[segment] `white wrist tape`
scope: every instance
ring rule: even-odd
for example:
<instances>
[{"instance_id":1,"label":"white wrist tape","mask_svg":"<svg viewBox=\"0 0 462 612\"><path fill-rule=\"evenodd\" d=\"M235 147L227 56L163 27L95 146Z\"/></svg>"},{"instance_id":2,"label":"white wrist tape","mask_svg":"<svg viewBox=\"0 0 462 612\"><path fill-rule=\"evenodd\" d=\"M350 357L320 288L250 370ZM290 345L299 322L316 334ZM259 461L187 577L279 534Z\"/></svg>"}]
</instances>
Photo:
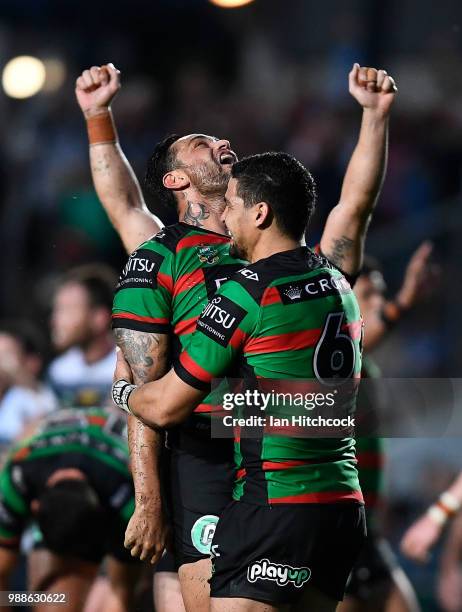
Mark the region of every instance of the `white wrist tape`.
<instances>
[{"instance_id":1,"label":"white wrist tape","mask_svg":"<svg viewBox=\"0 0 462 612\"><path fill-rule=\"evenodd\" d=\"M439 506L435 504L430 507L427 512L428 516L439 526L441 526L445 524L448 518L448 514Z\"/></svg>"},{"instance_id":2,"label":"white wrist tape","mask_svg":"<svg viewBox=\"0 0 462 612\"><path fill-rule=\"evenodd\" d=\"M123 379L121 379L114 382L112 386L112 398L115 404L120 408L129 414L133 414L128 405L130 395L137 386L130 383Z\"/></svg>"},{"instance_id":3,"label":"white wrist tape","mask_svg":"<svg viewBox=\"0 0 462 612\"><path fill-rule=\"evenodd\" d=\"M444 506L453 514L457 513L461 509L461 504L459 500L452 494L447 491L440 495L439 502Z\"/></svg>"}]
</instances>

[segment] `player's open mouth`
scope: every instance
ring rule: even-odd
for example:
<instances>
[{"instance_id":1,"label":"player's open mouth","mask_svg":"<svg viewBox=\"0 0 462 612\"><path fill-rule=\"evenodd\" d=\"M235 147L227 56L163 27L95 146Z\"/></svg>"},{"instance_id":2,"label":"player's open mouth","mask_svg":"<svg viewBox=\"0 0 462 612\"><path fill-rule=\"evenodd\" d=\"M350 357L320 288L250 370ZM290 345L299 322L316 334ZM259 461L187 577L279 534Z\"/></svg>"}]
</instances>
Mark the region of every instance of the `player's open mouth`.
<instances>
[{"instance_id":1,"label":"player's open mouth","mask_svg":"<svg viewBox=\"0 0 462 612\"><path fill-rule=\"evenodd\" d=\"M224 152L220 154L219 159L220 164L225 165L233 164L237 161L237 157L234 153L229 151L230 152Z\"/></svg>"}]
</instances>

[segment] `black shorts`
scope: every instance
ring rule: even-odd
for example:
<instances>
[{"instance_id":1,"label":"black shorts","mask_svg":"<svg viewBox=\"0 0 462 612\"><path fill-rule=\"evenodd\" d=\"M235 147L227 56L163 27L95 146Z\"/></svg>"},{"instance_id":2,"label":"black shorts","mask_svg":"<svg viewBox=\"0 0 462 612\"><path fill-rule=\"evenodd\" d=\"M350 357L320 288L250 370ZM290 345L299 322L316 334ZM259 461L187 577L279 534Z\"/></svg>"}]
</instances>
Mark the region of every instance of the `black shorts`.
<instances>
[{"instance_id":1,"label":"black shorts","mask_svg":"<svg viewBox=\"0 0 462 612\"><path fill-rule=\"evenodd\" d=\"M345 594L361 601L367 601L381 587L391 588L393 581L393 573L395 569L400 568L398 562L390 546L386 540L373 534L368 535L360 552L349 578L346 589Z\"/></svg>"},{"instance_id":2,"label":"black shorts","mask_svg":"<svg viewBox=\"0 0 462 612\"><path fill-rule=\"evenodd\" d=\"M170 514L172 524L176 567L210 557L210 547L219 516L232 499L232 493L235 477L235 468L233 458L233 441L229 439L208 439L182 432L181 437L175 438L173 445L169 434L170 458Z\"/></svg>"},{"instance_id":3,"label":"black shorts","mask_svg":"<svg viewBox=\"0 0 462 612\"><path fill-rule=\"evenodd\" d=\"M168 551L164 551L163 555L156 565L155 572L163 572L176 573L177 569L174 558L173 554Z\"/></svg>"},{"instance_id":4,"label":"black shorts","mask_svg":"<svg viewBox=\"0 0 462 612\"><path fill-rule=\"evenodd\" d=\"M342 600L347 580L364 540L366 531L363 505L352 503L324 504L292 504L261 506L240 502L232 502L222 514L213 541L213 573L210 581L212 597L242 597L276 605L296 602L302 596L305 586L313 585L326 595L337 600Z\"/></svg>"}]
</instances>

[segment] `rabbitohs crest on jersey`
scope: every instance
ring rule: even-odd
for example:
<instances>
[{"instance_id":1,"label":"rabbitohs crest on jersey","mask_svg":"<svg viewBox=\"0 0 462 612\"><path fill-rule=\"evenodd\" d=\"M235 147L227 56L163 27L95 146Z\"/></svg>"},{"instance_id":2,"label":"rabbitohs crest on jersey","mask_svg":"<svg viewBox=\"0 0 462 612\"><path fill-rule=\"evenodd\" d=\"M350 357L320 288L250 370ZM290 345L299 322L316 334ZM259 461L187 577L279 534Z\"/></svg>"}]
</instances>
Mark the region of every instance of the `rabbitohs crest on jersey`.
<instances>
[{"instance_id":1,"label":"rabbitohs crest on jersey","mask_svg":"<svg viewBox=\"0 0 462 612\"><path fill-rule=\"evenodd\" d=\"M196 247L197 254L200 262L205 263L212 265L218 262L220 257L217 249L212 246L204 244L201 244Z\"/></svg>"}]
</instances>

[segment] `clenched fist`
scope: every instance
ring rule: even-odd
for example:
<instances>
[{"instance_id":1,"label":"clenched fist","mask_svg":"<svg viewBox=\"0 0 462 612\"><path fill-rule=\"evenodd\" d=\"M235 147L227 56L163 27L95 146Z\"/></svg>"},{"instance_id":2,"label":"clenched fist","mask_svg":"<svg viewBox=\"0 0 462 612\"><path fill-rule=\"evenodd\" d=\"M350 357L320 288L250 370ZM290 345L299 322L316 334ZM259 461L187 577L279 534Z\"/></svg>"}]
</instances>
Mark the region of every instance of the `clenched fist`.
<instances>
[{"instance_id":1,"label":"clenched fist","mask_svg":"<svg viewBox=\"0 0 462 612\"><path fill-rule=\"evenodd\" d=\"M83 71L76 81L75 93L79 105L86 118L99 113L108 109L111 103L121 86L120 81L120 71L116 69L112 63L99 67L95 66Z\"/></svg>"},{"instance_id":2,"label":"clenched fist","mask_svg":"<svg viewBox=\"0 0 462 612\"><path fill-rule=\"evenodd\" d=\"M374 110L384 116L388 114L396 94L398 92L394 79L384 70L379 70L369 67L361 67L356 62L349 74L349 92L358 102L364 109L369 109Z\"/></svg>"}]
</instances>

